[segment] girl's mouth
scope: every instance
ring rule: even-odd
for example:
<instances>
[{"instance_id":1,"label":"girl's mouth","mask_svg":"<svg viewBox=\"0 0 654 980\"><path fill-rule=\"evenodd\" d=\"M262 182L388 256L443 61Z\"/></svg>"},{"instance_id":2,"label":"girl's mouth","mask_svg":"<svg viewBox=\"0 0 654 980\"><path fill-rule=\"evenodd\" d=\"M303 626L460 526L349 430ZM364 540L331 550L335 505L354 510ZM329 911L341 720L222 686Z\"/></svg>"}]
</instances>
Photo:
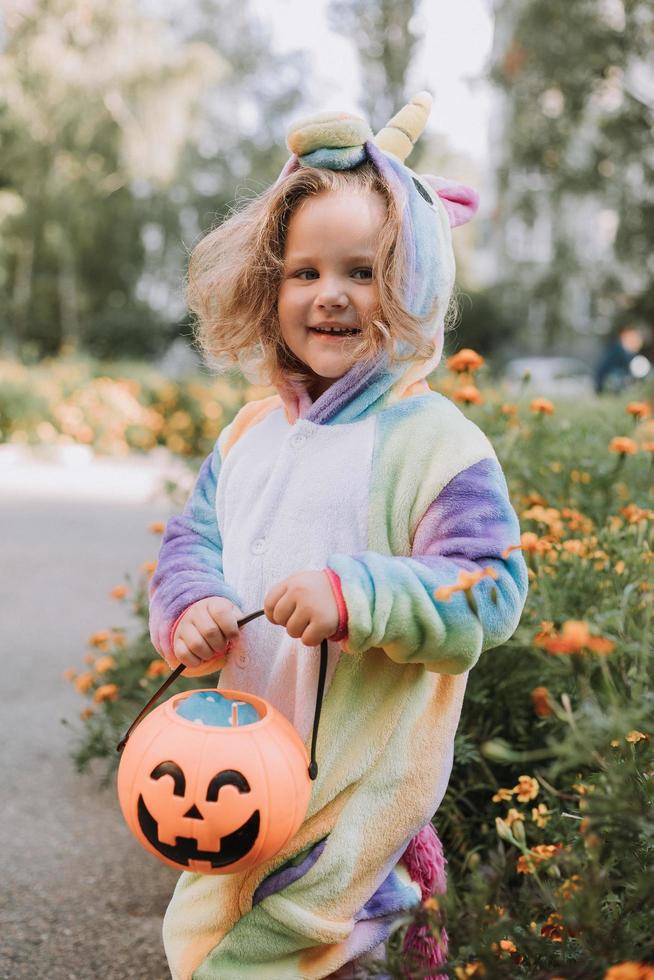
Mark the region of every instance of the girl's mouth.
<instances>
[{"instance_id":1,"label":"girl's mouth","mask_svg":"<svg viewBox=\"0 0 654 980\"><path fill-rule=\"evenodd\" d=\"M308 327L309 331L322 337L336 340L359 335L362 331L358 328L338 328L316 327Z\"/></svg>"}]
</instances>

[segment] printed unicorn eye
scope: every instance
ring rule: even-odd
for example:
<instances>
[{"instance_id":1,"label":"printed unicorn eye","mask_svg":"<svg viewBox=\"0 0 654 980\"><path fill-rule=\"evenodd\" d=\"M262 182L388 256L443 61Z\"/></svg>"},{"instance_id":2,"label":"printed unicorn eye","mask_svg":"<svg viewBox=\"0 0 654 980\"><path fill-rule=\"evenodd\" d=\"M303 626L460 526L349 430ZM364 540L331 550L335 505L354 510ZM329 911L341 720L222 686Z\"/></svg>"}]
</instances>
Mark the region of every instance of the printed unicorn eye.
<instances>
[{"instance_id":1,"label":"printed unicorn eye","mask_svg":"<svg viewBox=\"0 0 654 980\"><path fill-rule=\"evenodd\" d=\"M431 207L433 207L433 202L431 197L428 192L422 184L415 178L413 178L413 182L420 195L424 198Z\"/></svg>"}]
</instances>

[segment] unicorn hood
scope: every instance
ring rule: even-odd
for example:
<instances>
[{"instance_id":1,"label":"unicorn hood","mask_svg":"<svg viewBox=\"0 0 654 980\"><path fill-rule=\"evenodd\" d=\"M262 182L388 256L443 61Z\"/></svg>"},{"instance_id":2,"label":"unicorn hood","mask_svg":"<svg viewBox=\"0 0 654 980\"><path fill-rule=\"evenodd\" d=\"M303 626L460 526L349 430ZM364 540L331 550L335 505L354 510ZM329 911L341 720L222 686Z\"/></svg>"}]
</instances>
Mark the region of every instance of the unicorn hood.
<instances>
[{"instance_id":1,"label":"unicorn hood","mask_svg":"<svg viewBox=\"0 0 654 980\"><path fill-rule=\"evenodd\" d=\"M303 418L318 423L348 422L427 387L425 378L439 363L443 347L444 321L454 281L455 267L450 228L468 222L478 207L477 194L470 188L435 176L415 173L404 162L427 122L432 100L428 92L421 92L399 111L375 137L364 119L345 113L323 113L300 121L290 126L287 143L292 155L280 173L279 181L302 166L342 170L353 169L368 159L377 168L395 199L402 218L401 232L407 255L407 286L404 300L408 309L422 320L425 336L435 342L435 351L431 359L407 361L391 369L386 353L371 361L357 363L313 403L304 385L291 382L278 388L290 422ZM402 356L410 352L400 348Z\"/></svg>"}]
</instances>

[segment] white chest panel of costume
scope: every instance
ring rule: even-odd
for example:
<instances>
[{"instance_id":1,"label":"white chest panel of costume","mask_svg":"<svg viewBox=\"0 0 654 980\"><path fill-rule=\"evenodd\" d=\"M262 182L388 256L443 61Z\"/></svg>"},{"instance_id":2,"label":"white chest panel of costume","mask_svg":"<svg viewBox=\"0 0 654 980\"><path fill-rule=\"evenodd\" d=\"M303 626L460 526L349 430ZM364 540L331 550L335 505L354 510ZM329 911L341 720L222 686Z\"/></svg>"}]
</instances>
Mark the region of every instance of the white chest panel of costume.
<instances>
[{"instance_id":1,"label":"white chest panel of costume","mask_svg":"<svg viewBox=\"0 0 654 980\"><path fill-rule=\"evenodd\" d=\"M291 427L281 409L274 411L240 438L228 454L219 476L216 499L217 517L223 544L223 572L226 583L240 596L244 614L263 608L266 591L283 579L302 570L323 570L329 555L336 553L353 554L367 549L369 488L375 430L375 417L357 423L329 426L299 420ZM319 647L309 648L287 634L286 630L262 617L242 627L240 643L233 649L219 681L222 688L241 689L263 696L282 711L306 739L312 724L319 663ZM330 643L328 685L340 653L340 644Z\"/></svg>"}]
</instances>

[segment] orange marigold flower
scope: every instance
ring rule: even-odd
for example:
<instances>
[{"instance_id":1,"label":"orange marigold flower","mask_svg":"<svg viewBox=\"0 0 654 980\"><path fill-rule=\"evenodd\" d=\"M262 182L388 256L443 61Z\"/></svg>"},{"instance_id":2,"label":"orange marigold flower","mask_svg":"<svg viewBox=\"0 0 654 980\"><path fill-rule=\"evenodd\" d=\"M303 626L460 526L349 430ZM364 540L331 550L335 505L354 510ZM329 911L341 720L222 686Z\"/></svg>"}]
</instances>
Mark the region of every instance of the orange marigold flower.
<instances>
[{"instance_id":1,"label":"orange marigold flower","mask_svg":"<svg viewBox=\"0 0 654 980\"><path fill-rule=\"evenodd\" d=\"M516 868L518 873L525 874L533 874L537 867L557 856L562 849L562 843L550 845L541 844L531 848L527 855L521 855L518 859Z\"/></svg>"},{"instance_id":2,"label":"orange marigold flower","mask_svg":"<svg viewBox=\"0 0 654 980\"><path fill-rule=\"evenodd\" d=\"M604 975L604 980L654 980L654 966L649 964L633 961L624 961L611 967Z\"/></svg>"},{"instance_id":3,"label":"orange marigold flower","mask_svg":"<svg viewBox=\"0 0 654 980\"><path fill-rule=\"evenodd\" d=\"M467 404L481 404L483 400L481 394L475 385L469 384L471 385L465 385L453 392L452 396L454 400Z\"/></svg>"},{"instance_id":4,"label":"orange marigold flower","mask_svg":"<svg viewBox=\"0 0 654 980\"><path fill-rule=\"evenodd\" d=\"M95 662L95 669L96 673L101 674L105 673L112 669L116 666L116 662L112 656L108 655L107 656L101 657Z\"/></svg>"},{"instance_id":5,"label":"orange marigold flower","mask_svg":"<svg viewBox=\"0 0 654 980\"><path fill-rule=\"evenodd\" d=\"M646 441L641 444L641 448L645 451L652 453L654 453L654 441Z\"/></svg>"},{"instance_id":6,"label":"orange marigold flower","mask_svg":"<svg viewBox=\"0 0 654 980\"><path fill-rule=\"evenodd\" d=\"M507 953L517 953L517 948L514 943L510 940L506 939L502 939L499 943L499 947L502 952Z\"/></svg>"},{"instance_id":7,"label":"orange marigold flower","mask_svg":"<svg viewBox=\"0 0 654 980\"><path fill-rule=\"evenodd\" d=\"M149 561L144 563L141 567L144 572L151 576L154 572L156 567L156 561Z\"/></svg>"},{"instance_id":8,"label":"orange marigold flower","mask_svg":"<svg viewBox=\"0 0 654 980\"><path fill-rule=\"evenodd\" d=\"M568 900L577 892L582 888L581 875L575 874L563 881L557 890L562 899Z\"/></svg>"},{"instance_id":9,"label":"orange marigold flower","mask_svg":"<svg viewBox=\"0 0 654 980\"><path fill-rule=\"evenodd\" d=\"M149 525L149 529L151 533L159 534L163 533L165 529L165 523L162 521L154 521Z\"/></svg>"},{"instance_id":10,"label":"orange marigold flower","mask_svg":"<svg viewBox=\"0 0 654 980\"><path fill-rule=\"evenodd\" d=\"M540 803L537 807L532 808L531 815L532 813L532 821L542 830L547 824L550 818L550 812L544 803Z\"/></svg>"},{"instance_id":11,"label":"orange marigold flower","mask_svg":"<svg viewBox=\"0 0 654 980\"><path fill-rule=\"evenodd\" d=\"M71 682L75 680L77 676L77 672L72 668L69 668L65 670L63 675L66 680Z\"/></svg>"},{"instance_id":12,"label":"orange marigold flower","mask_svg":"<svg viewBox=\"0 0 654 980\"><path fill-rule=\"evenodd\" d=\"M650 740L648 735L637 730L632 730L625 736L625 740L631 744L635 744L641 741Z\"/></svg>"},{"instance_id":13,"label":"orange marigold flower","mask_svg":"<svg viewBox=\"0 0 654 980\"><path fill-rule=\"evenodd\" d=\"M447 364L448 369L456 373L473 372L481 367L484 363L484 358L472 349L464 348L448 359Z\"/></svg>"},{"instance_id":14,"label":"orange marigold flower","mask_svg":"<svg viewBox=\"0 0 654 980\"><path fill-rule=\"evenodd\" d=\"M638 447L636 442L632 439L628 437L617 436L612 438L609 444L609 450L622 455L633 454L637 452Z\"/></svg>"},{"instance_id":15,"label":"orange marigold flower","mask_svg":"<svg viewBox=\"0 0 654 980\"><path fill-rule=\"evenodd\" d=\"M589 624L584 621L576 621L570 620L563 624L560 635L555 634L546 636L539 635L534 639L535 645L554 655L561 655L577 653L587 650L600 654L607 654L612 652L615 644L607 638L591 635Z\"/></svg>"},{"instance_id":16,"label":"orange marigold flower","mask_svg":"<svg viewBox=\"0 0 654 980\"><path fill-rule=\"evenodd\" d=\"M541 935L549 939L554 942L562 942L563 938L565 934L572 935L568 929L564 925L563 920L560 914L553 912L549 916L545 923L541 929Z\"/></svg>"},{"instance_id":17,"label":"orange marigold flower","mask_svg":"<svg viewBox=\"0 0 654 980\"><path fill-rule=\"evenodd\" d=\"M511 807L508 811L504 819L509 828L513 826L514 823L519 822L524 822L524 815L520 811L513 807Z\"/></svg>"},{"instance_id":18,"label":"orange marigold flower","mask_svg":"<svg viewBox=\"0 0 654 980\"><path fill-rule=\"evenodd\" d=\"M111 634L107 629L102 631L98 631L92 634L91 635L88 640L89 645L102 649L106 649L109 643Z\"/></svg>"},{"instance_id":19,"label":"orange marigold flower","mask_svg":"<svg viewBox=\"0 0 654 980\"><path fill-rule=\"evenodd\" d=\"M641 508L632 503L620 508L620 512L626 517L628 524L636 524L645 519L652 519L654 515L653 511Z\"/></svg>"},{"instance_id":20,"label":"orange marigold flower","mask_svg":"<svg viewBox=\"0 0 654 980\"><path fill-rule=\"evenodd\" d=\"M92 686L95 678L91 672L86 672L78 676L74 682L77 690L81 693L86 693Z\"/></svg>"},{"instance_id":21,"label":"orange marigold flower","mask_svg":"<svg viewBox=\"0 0 654 980\"><path fill-rule=\"evenodd\" d=\"M113 587L110 593L111 597L119 600L125 598L128 592L128 587L124 585L119 585L114 587Z\"/></svg>"},{"instance_id":22,"label":"orange marigold flower","mask_svg":"<svg viewBox=\"0 0 654 980\"><path fill-rule=\"evenodd\" d=\"M549 700L549 692L547 687L541 686L534 688L531 692L531 698L535 714L541 718L550 716L553 712Z\"/></svg>"},{"instance_id":23,"label":"orange marigold flower","mask_svg":"<svg viewBox=\"0 0 654 980\"><path fill-rule=\"evenodd\" d=\"M529 410L535 413L553 415L555 410L552 402L544 398L535 398L530 403Z\"/></svg>"},{"instance_id":24,"label":"orange marigold flower","mask_svg":"<svg viewBox=\"0 0 654 980\"><path fill-rule=\"evenodd\" d=\"M506 801L511 800L513 795L514 791L513 789L503 788L499 788L492 798L492 801L497 803Z\"/></svg>"},{"instance_id":25,"label":"orange marigold flower","mask_svg":"<svg viewBox=\"0 0 654 980\"><path fill-rule=\"evenodd\" d=\"M146 670L145 675L149 678L155 678L163 676L169 673L170 669L167 663L163 659L158 659L150 662Z\"/></svg>"},{"instance_id":26,"label":"orange marigold flower","mask_svg":"<svg viewBox=\"0 0 654 980\"><path fill-rule=\"evenodd\" d=\"M508 546L502 553L502 558L507 558L512 551L518 550L522 550L532 554L543 554L549 552L552 548L552 543L544 538L539 538L535 532L528 532L521 533L520 544Z\"/></svg>"},{"instance_id":27,"label":"orange marigold flower","mask_svg":"<svg viewBox=\"0 0 654 980\"><path fill-rule=\"evenodd\" d=\"M80 713L80 717L82 720L86 720L94 714L94 709L89 706L83 709Z\"/></svg>"},{"instance_id":28,"label":"orange marigold flower","mask_svg":"<svg viewBox=\"0 0 654 980\"><path fill-rule=\"evenodd\" d=\"M517 406L511 403L503 403L500 408L501 414L508 416L515 416L517 413Z\"/></svg>"},{"instance_id":29,"label":"orange marigold flower","mask_svg":"<svg viewBox=\"0 0 654 980\"><path fill-rule=\"evenodd\" d=\"M514 792L518 801L524 803L535 799L539 792L539 785L536 779L527 775L521 775L518 780L518 784L514 788Z\"/></svg>"},{"instance_id":30,"label":"orange marigold flower","mask_svg":"<svg viewBox=\"0 0 654 980\"><path fill-rule=\"evenodd\" d=\"M109 700L113 701L117 699L119 690L117 685L113 683L102 685L95 690L94 700L99 703Z\"/></svg>"},{"instance_id":31,"label":"orange marigold flower","mask_svg":"<svg viewBox=\"0 0 654 980\"><path fill-rule=\"evenodd\" d=\"M627 413L639 419L649 418L651 412L648 402L636 401L627 404L626 409Z\"/></svg>"},{"instance_id":32,"label":"orange marigold flower","mask_svg":"<svg viewBox=\"0 0 654 980\"><path fill-rule=\"evenodd\" d=\"M489 566L483 569L473 572L469 572L465 570L460 570L456 584L447 586L441 586L436 589L433 594L436 599L442 601L449 601L452 594L462 591L467 591L486 577L497 580L499 574L491 567Z\"/></svg>"},{"instance_id":33,"label":"orange marigold flower","mask_svg":"<svg viewBox=\"0 0 654 980\"><path fill-rule=\"evenodd\" d=\"M478 978L487 976L486 969L481 961L475 960L476 961L471 961L463 966L459 966L455 968L455 972L456 980L467 980L467 978L474 977Z\"/></svg>"}]
</instances>

